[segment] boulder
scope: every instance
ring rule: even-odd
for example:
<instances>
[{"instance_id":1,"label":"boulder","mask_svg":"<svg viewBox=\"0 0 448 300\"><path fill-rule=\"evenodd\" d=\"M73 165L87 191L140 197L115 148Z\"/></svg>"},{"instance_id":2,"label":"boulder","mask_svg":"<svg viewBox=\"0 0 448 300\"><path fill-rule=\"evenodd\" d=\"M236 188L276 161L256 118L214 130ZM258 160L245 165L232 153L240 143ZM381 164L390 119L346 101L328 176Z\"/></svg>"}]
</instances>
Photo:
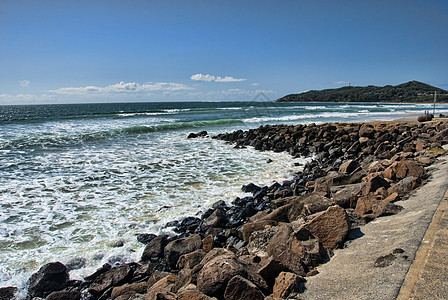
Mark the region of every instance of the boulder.
<instances>
[{"instance_id":1,"label":"boulder","mask_svg":"<svg viewBox=\"0 0 448 300\"><path fill-rule=\"evenodd\" d=\"M265 297L262 292L258 289L256 285L244 278L239 275L236 275L229 281L225 290L224 297L225 300L237 300L244 299L259 300L263 300Z\"/></svg>"},{"instance_id":2,"label":"boulder","mask_svg":"<svg viewBox=\"0 0 448 300\"><path fill-rule=\"evenodd\" d=\"M158 294L165 294L166 292L170 292L176 281L177 277L176 275L169 275L165 277L156 282L155 284L148 288L145 298L145 300L156 300L161 298L157 298Z\"/></svg>"},{"instance_id":3,"label":"boulder","mask_svg":"<svg viewBox=\"0 0 448 300\"><path fill-rule=\"evenodd\" d=\"M383 203L392 203L400 200L400 197L398 193L397 192L393 192L380 202Z\"/></svg>"},{"instance_id":4,"label":"boulder","mask_svg":"<svg viewBox=\"0 0 448 300\"><path fill-rule=\"evenodd\" d=\"M219 256L214 258L205 265L199 273L197 279L197 286L199 291L209 296L221 298L225 291L228 282L235 276L240 275L244 275L245 271L241 264L234 258L223 256Z\"/></svg>"},{"instance_id":5,"label":"boulder","mask_svg":"<svg viewBox=\"0 0 448 300\"><path fill-rule=\"evenodd\" d=\"M289 211L292 204L288 204L277 208L273 211L265 216L260 218L259 220L261 221L264 220L270 220L278 222L287 222L289 221L288 216Z\"/></svg>"},{"instance_id":6,"label":"boulder","mask_svg":"<svg viewBox=\"0 0 448 300\"><path fill-rule=\"evenodd\" d=\"M359 132L359 137L375 138L374 137L374 136L376 132L373 126L369 124L364 124L360 127Z\"/></svg>"},{"instance_id":7,"label":"boulder","mask_svg":"<svg viewBox=\"0 0 448 300\"><path fill-rule=\"evenodd\" d=\"M367 184L368 183L363 182L357 183L343 186L342 188L332 191L332 199L335 204L340 206L344 208L353 208L356 206L356 202L359 196L361 196Z\"/></svg>"},{"instance_id":8,"label":"boulder","mask_svg":"<svg viewBox=\"0 0 448 300\"><path fill-rule=\"evenodd\" d=\"M273 288L272 297L275 297L283 299L287 298L291 293L295 293L302 292L304 289L303 285L306 280L302 277L290 272L281 272L275 280L275 284Z\"/></svg>"},{"instance_id":9,"label":"boulder","mask_svg":"<svg viewBox=\"0 0 448 300\"><path fill-rule=\"evenodd\" d=\"M360 166L358 162L354 160L350 159L342 163L339 168L339 172L341 173L350 174L353 172Z\"/></svg>"},{"instance_id":10,"label":"boulder","mask_svg":"<svg viewBox=\"0 0 448 300\"><path fill-rule=\"evenodd\" d=\"M397 181L411 176L414 177L414 180L418 180L422 178L425 174L424 169L416 163L410 160L405 160L403 161L399 161L394 163L390 166L384 171L384 177L392 180Z\"/></svg>"},{"instance_id":11,"label":"boulder","mask_svg":"<svg viewBox=\"0 0 448 300\"><path fill-rule=\"evenodd\" d=\"M201 262L204 257L206 253L201 249L194 251L180 256L177 263L177 267L178 269L182 269L187 268L192 269Z\"/></svg>"},{"instance_id":12,"label":"boulder","mask_svg":"<svg viewBox=\"0 0 448 300\"><path fill-rule=\"evenodd\" d=\"M389 188L388 191L390 194L397 193L401 197L402 197L409 193L415 186L415 184L414 177L410 176L412 177L407 177L401 180L394 185Z\"/></svg>"},{"instance_id":13,"label":"boulder","mask_svg":"<svg viewBox=\"0 0 448 300\"><path fill-rule=\"evenodd\" d=\"M43 265L38 272L34 273L29 279L27 283L28 288L28 292L31 297L39 297L44 298L54 291L58 291L63 289L64 285L69 279L69 274L68 270L66 266L59 262L54 262Z\"/></svg>"},{"instance_id":14,"label":"boulder","mask_svg":"<svg viewBox=\"0 0 448 300\"><path fill-rule=\"evenodd\" d=\"M262 221L258 221L247 223L242 227L241 232L242 230L243 239L244 241L249 242L249 238L252 233L256 231L263 230L277 225L277 222L273 220L260 220Z\"/></svg>"},{"instance_id":15,"label":"boulder","mask_svg":"<svg viewBox=\"0 0 448 300\"><path fill-rule=\"evenodd\" d=\"M267 253L274 259L278 261L293 272L301 276L305 275L308 269L314 267L328 259L328 255L326 250L320 241L313 236L309 230L303 227L294 232L292 226L288 224L284 224L276 234L272 238L267 248Z\"/></svg>"},{"instance_id":16,"label":"boulder","mask_svg":"<svg viewBox=\"0 0 448 300\"><path fill-rule=\"evenodd\" d=\"M278 261L273 259L274 258L270 257L265 265L261 267L258 271L258 274L262 276L262 277L268 285L268 286L271 291L275 283L275 280L281 272L291 271L289 269Z\"/></svg>"},{"instance_id":17,"label":"boulder","mask_svg":"<svg viewBox=\"0 0 448 300\"><path fill-rule=\"evenodd\" d=\"M278 232L279 228L277 227L271 227L273 228L269 228L262 230L256 231L251 234L248 245L246 247L250 255L254 255L260 257L266 257L268 256L267 252L267 248L270 241L273 236Z\"/></svg>"},{"instance_id":18,"label":"boulder","mask_svg":"<svg viewBox=\"0 0 448 300\"><path fill-rule=\"evenodd\" d=\"M126 283L132 278L133 272L132 268L126 264L119 266L115 267L98 276L92 283L89 288L89 292L94 295L98 296L104 293L108 289L112 287L121 285Z\"/></svg>"},{"instance_id":19,"label":"boulder","mask_svg":"<svg viewBox=\"0 0 448 300\"><path fill-rule=\"evenodd\" d=\"M293 222L297 220L301 216L305 216L313 214L322 211L326 209L334 203L328 198L327 198L325 193L319 192L314 192L301 196L297 196L286 198L290 206L287 218L289 222Z\"/></svg>"},{"instance_id":20,"label":"boulder","mask_svg":"<svg viewBox=\"0 0 448 300\"><path fill-rule=\"evenodd\" d=\"M17 289L19 288L10 286L8 287L1 287L0 290L0 299L3 300L11 300L15 298L15 293L19 290Z\"/></svg>"},{"instance_id":21,"label":"boulder","mask_svg":"<svg viewBox=\"0 0 448 300\"><path fill-rule=\"evenodd\" d=\"M227 223L228 220L226 214L220 209L215 209L213 213L208 217L204 220L201 226L201 231L205 232L206 231L211 228L217 228L224 227Z\"/></svg>"},{"instance_id":22,"label":"boulder","mask_svg":"<svg viewBox=\"0 0 448 300\"><path fill-rule=\"evenodd\" d=\"M229 250L222 248L214 248L206 254L199 264L194 267L192 271L194 272L192 273L197 273L202 269L204 265L211 261L213 259L219 256L224 257L230 258L234 258L236 257L234 253Z\"/></svg>"},{"instance_id":23,"label":"boulder","mask_svg":"<svg viewBox=\"0 0 448 300\"><path fill-rule=\"evenodd\" d=\"M164 236L158 236L154 238L151 239L147 244L142 254L141 260L143 261L147 261L151 259L155 259L163 257L164 249L168 242L167 241L167 236L163 235Z\"/></svg>"},{"instance_id":24,"label":"boulder","mask_svg":"<svg viewBox=\"0 0 448 300\"><path fill-rule=\"evenodd\" d=\"M372 211L375 216L378 217L382 216L393 215L398 213L404 208L401 206L397 205L393 203L385 203L381 202L381 203L374 204L372 207Z\"/></svg>"},{"instance_id":25,"label":"boulder","mask_svg":"<svg viewBox=\"0 0 448 300\"><path fill-rule=\"evenodd\" d=\"M114 300L126 300L137 293L141 294L145 294L147 292L148 286L147 282L139 282L141 283L137 283L129 284L117 287L114 287L111 294L111 299Z\"/></svg>"},{"instance_id":26,"label":"boulder","mask_svg":"<svg viewBox=\"0 0 448 300\"><path fill-rule=\"evenodd\" d=\"M81 298L81 294L79 291L75 290L71 291L59 291L51 293L50 295L45 298L45 300L80 300ZM0 298L1 299L3 300L3 298Z\"/></svg>"},{"instance_id":27,"label":"boulder","mask_svg":"<svg viewBox=\"0 0 448 300\"><path fill-rule=\"evenodd\" d=\"M373 205L378 204L382 199L382 198L378 196L373 194L369 194L369 195L358 198L357 203L355 210L355 214L359 215L359 216L363 217L369 214L373 213Z\"/></svg>"},{"instance_id":28,"label":"boulder","mask_svg":"<svg viewBox=\"0 0 448 300\"><path fill-rule=\"evenodd\" d=\"M307 229L316 237L317 237L326 249L334 249L341 246L343 243L350 227L347 215L344 209L339 206L330 206L327 210L310 221L303 226Z\"/></svg>"},{"instance_id":29,"label":"boulder","mask_svg":"<svg viewBox=\"0 0 448 300\"><path fill-rule=\"evenodd\" d=\"M216 300L216 298L214 297L210 297L200 292L194 284L189 284L178 291L177 295L177 299L180 300Z\"/></svg>"},{"instance_id":30,"label":"boulder","mask_svg":"<svg viewBox=\"0 0 448 300\"><path fill-rule=\"evenodd\" d=\"M202 250L207 253L208 252L213 249L215 245L214 244L214 239L213 235L209 234L202 240Z\"/></svg>"},{"instance_id":31,"label":"boulder","mask_svg":"<svg viewBox=\"0 0 448 300\"><path fill-rule=\"evenodd\" d=\"M186 238L177 239L168 243L164 250L164 254L165 260L170 267L174 268L180 256L200 249L202 245L202 240L199 234L194 234Z\"/></svg>"},{"instance_id":32,"label":"boulder","mask_svg":"<svg viewBox=\"0 0 448 300\"><path fill-rule=\"evenodd\" d=\"M390 186L389 182L384 179L383 177L379 176L375 176L371 178L370 179L364 189L363 194L366 195L370 193L373 193L378 189L383 187L384 188L387 190Z\"/></svg>"}]
</instances>

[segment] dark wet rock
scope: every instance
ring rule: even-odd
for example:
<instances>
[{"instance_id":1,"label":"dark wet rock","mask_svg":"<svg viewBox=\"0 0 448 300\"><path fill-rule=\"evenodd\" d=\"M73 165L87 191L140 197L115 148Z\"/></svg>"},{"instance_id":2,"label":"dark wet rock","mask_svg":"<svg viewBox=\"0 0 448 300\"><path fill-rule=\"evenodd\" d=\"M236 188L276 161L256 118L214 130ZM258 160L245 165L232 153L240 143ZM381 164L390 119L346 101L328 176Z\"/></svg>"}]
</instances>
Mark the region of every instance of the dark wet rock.
<instances>
[{"instance_id":1,"label":"dark wet rock","mask_svg":"<svg viewBox=\"0 0 448 300\"><path fill-rule=\"evenodd\" d=\"M88 281L92 281L100 275L100 274L104 273L112 268L113 267L109 264L107 263L105 264L99 268L92 274L84 277L85 280Z\"/></svg>"},{"instance_id":2,"label":"dark wet rock","mask_svg":"<svg viewBox=\"0 0 448 300\"><path fill-rule=\"evenodd\" d=\"M137 235L137 241L141 243L146 245L147 244L153 239L157 236L157 235L149 233L142 233Z\"/></svg>"},{"instance_id":3,"label":"dark wet rock","mask_svg":"<svg viewBox=\"0 0 448 300\"><path fill-rule=\"evenodd\" d=\"M71 259L65 264L67 268L69 271L74 270L80 269L86 266L86 259L81 257L77 257L79 258L75 258Z\"/></svg>"},{"instance_id":4,"label":"dark wet rock","mask_svg":"<svg viewBox=\"0 0 448 300\"><path fill-rule=\"evenodd\" d=\"M204 220L201 226L201 230L204 232L211 228L218 228L227 224L228 218L227 220L227 215L220 209L215 209L213 213L208 217Z\"/></svg>"},{"instance_id":5,"label":"dark wet rock","mask_svg":"<svg viewBox=\"0 0 448 300\"><path fill-rule=\"evenodd\" d=\"M229 281L225 290L224 295L224 300L236 300L245 299L262 300L265 298L264 294L260 291L256 285L248 280L239 275L236 275Z\"/></svg>"},{"instance_id":6,"label":"dark wet rock","mask_svg":"<svg viewBox=\"0 0 448 300\"><path fill-rule=\"evenodd\" d=\"M206 137L208 135L207 131L201 131L197 133L190 133L187 137L188 139L202 137Z\"/></svg>"},{"instance_id":7,"label":"dark wet rock","mask_svg":"<svg viewBox=\"0 0 448 300\"><path fill-rule=\"evenodd\" d=\"M45 300L80 300L81 298L81 294L79 291L75 290L71 291L60 291L51 293L50 295L45 298Z\"/></svg>"},{"instance_id":8,"label":"dark wet rock","mask_svg":"<svg viewBox=\"0 0 448 300\"><path fill-rule=\"evenodd\" d=\"M247 193L254 193L262 189L262 188L252 183L248 183L250 184L244 185L242 187L242 192Z\"/></svg>"},{"instance_id":9,"label":"dark wet rock","mask_svg":"<svg viewBox=\"0 0 448 300\"><path fill-rule=\"evenodd\" d=\"M0 299L3 300L10 300L14 299L15 295L15 293L19 290L17 289L19 288L10 286L8 287L1 287L0 290Z\"/></svg>"},{"instance_id":10,"label":"dark wet rock","mask_svg":"<svg viewBox=\"0 0 448 300\"><path fill-rule=\"evenodd\" d=\"M94 295L98 296L102 294L107 290L112 287L121 285L126 283L132 278L133 272L133 268L128 265L122 265L113 268L98 276L92 283L89 288L89 292Z\"/></svg>"},{"instance_id":11,"label":"dark wet rock","mask_svg":"<svg viewBox=\"0 0 448 300\"><path fill-rule=\"evenodd\" d=\"M40 268L38 272L33 274L29 279L27 283L28 288L28 292L31 297L40 297L44 298L54 291L58 291L63 289L65 284L69 278L69 274L68 270L66 266L59 262L53 262L45 265Z\"/></svg>"},{"instance_id":12,"label":"dark wet rock","mask_svg":"<svg viewBox=\"0 0 448 300\"><path fill-rule=\"evenodd\" d=\"M357 161L350 159L352 160L348 160L341 164L339 168L339 172L342 173L349 174L355 171L355 170L359 168L359 164Z\"/></svg>"},{"instance_id":13,"label":"dark wet rock","mask_svg":"<svg viewBox=\"0 0 448 300\"><path fill-rule=\"evenodd\" d=\"M164 235L162 236L158 236L152 239L146 246L142 254L141 259L143 261L148 261L152 259L155 259L163 257L164 248L168 243L168 237Z\"/></svg>"}]
</instances>

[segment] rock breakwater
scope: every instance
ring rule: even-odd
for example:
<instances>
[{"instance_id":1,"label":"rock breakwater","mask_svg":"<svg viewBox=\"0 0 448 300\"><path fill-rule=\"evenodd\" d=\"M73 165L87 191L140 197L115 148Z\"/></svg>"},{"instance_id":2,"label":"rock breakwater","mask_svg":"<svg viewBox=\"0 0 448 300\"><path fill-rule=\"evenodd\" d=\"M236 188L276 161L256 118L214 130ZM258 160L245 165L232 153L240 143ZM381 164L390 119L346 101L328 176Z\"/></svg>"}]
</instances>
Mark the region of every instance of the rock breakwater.
<instances>
[{"instance_id":1,"label":"rock breakwater","mask_svg":"<svg viewBox=\"0 0 448 300\"><path fill-rule=\"evenodd\" d=\"M402 208L393 202L404 199L417 187L424 184L429 172L427 166L431 165L439 154L444 153L442 146L448 143L448 123L442 122L421 123L413 122L376 122L367 124L327 124L263 126L257 129L220 134L214 137L242 147L252 146L261 151L287 151L293 156L310 156L310 161L290 180L262 187L252 183L241 187L248 196L234 199L230 204L220 200L201 215L171 222L166 225L176 232L175 236L143 234L137 239L146 245L139 262L111 266L107 264L82 280L70 280L68 269L60 263L47 264L29 279L29 298L37 297L51 299L273 299L293 297L305 289L306 277L318 274L316 267L330 260L336 248L344 247L346 240L356 238L356 228L378 217L399 213ZM4 295L15 288L5 288L0 290Z\"/></svg>"}]
</instances>

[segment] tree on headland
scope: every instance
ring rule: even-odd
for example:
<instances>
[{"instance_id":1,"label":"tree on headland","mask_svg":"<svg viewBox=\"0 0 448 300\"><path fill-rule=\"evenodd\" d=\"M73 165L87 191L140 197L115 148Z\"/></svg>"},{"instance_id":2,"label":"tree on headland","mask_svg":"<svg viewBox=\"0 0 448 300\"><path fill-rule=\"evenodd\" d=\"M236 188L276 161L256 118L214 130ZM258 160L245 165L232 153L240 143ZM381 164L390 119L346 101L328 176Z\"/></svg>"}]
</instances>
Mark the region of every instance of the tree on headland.
<instances>
[{"instance_id":1,"label":"tree on headland","mask_svg":"<svg viewBox=\"0 0 448 300\"><path fill-rule=\"evenodd\" d=\"M417 81L409 81L409 82L394 86L388 85L381 87L371 85L363 87L359 86L347 86L335 89L313 90L297 94L291 94L275 100L278 102L392 102L405 103L409 102L418 103L430 103L434 101L434 92L437 91L437 102L448 102L448 91L436 87Z\"/></svg>"}]
</instances>

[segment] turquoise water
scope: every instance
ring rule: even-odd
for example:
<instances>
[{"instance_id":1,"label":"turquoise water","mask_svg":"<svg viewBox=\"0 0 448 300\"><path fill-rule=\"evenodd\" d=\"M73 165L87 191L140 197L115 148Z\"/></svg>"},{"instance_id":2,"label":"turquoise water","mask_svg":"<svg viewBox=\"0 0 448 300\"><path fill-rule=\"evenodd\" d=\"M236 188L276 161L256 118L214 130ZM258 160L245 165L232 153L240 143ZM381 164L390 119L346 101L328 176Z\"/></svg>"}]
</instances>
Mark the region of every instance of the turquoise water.
<instances>
[{"instance_id":1,"label":"turquoise water","mask_svg":"<svg viewBox=\"0 0 448 300\"><path fill-rule=\"evenodd\" d=\"M264 124L343 122L396 119L410 113L419 114L426 110L432 110L431 105L400 104L386 104L233 102L183 102L176 103L79 104L75 105L0 106L0 286L22 286L25 280L44 263L57 260L65 263L75 258L85 260L85 267L71 272L73 279L86 275L105 262L139 260L143 246L136 241L136 233L164 233L163 224L170 220L195 214L218 200L230 201L241 195L240 186L249 182L268 184L289 178L297 168L294 160L284 153L264 153L249 149L236 149L220 141L209 139L186 139L188 133L206 130L211 134L240 129L255 128ZM448 113L448 106L437 105L437 113ZM113 247L118 242L122 242L124 247ZM267 165L268 158L274 162Z\"/></svg>"}]
</instances>

